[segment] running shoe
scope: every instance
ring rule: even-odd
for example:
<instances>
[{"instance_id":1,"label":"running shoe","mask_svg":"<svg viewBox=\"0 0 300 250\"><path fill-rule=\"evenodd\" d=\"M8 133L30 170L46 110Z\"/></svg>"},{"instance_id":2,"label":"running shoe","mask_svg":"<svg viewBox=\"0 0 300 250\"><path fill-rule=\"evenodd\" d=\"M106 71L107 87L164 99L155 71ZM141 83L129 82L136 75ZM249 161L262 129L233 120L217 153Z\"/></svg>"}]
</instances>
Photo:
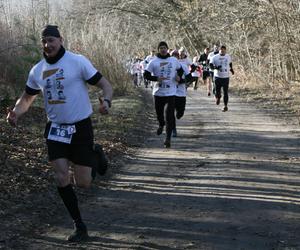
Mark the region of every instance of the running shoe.
<instances>
[{"instance_id":1,"label":"running shoe","mask_svg":"<svg viewBox=\"0 0 300 250\"><path fill-rule=\"evenodd\" d=\"M92 176L94 180L96 176L96 172L100 175L104 176L106 172L108 167L108 161L106 156L101 145L99 144L95 144L94 147L94 151L96 154L96 168L93 168L92 171Z\"/></svg>"},{"instance_id":2,"label":"running shoe","mask_svg":"<svg viewBox=\"0 0 300 250\"><path fill-rule=\"evenodd\" d=\"M157 135L158 135L162 134L163 130L163 126L159 126L159 128L157 130Z\"/></svg>"},{"instance_id":3,"label":"running shoe","mask_svg":"<svg viewBox=\"0 0 300 250\"><path fill-rule=\"evenodd\" d=\"M224 112L228 111L228 107L226 106L221 110Z\"/></svg>"},{"instance_id":4,"label":"running shoe","mask_svg":"<svg viewBox=\"0 0 300 250\"><path fill-rule=\"evenodd\" d=\"M216 97L216 105L219 105L220 103L220 98L218 97Z\"/></svg>"},{"instance_id":5,"label":"running shoe","mask_svg":"<svg viewBox=\"0 0 300 250\"><path fill-rule=\"evenodd\" d=\"M170 148L171 146L171 144L170 139L166 139L164 143L164 144L166 148Z\"/></svg>"},{"instance_id":6,"label":"running shoe","mask_svg":"<svg viewBox=\"0 0 300 250\"><path fill-rule=\"evenodd\" d=\"M67 240L70 242L79 242L84 241L88 239L88 235L87 228L84 223L80 223L80 225L75 225L75 229L73 233L69 236L68 236Z\"/></svg>"}]
</instances>

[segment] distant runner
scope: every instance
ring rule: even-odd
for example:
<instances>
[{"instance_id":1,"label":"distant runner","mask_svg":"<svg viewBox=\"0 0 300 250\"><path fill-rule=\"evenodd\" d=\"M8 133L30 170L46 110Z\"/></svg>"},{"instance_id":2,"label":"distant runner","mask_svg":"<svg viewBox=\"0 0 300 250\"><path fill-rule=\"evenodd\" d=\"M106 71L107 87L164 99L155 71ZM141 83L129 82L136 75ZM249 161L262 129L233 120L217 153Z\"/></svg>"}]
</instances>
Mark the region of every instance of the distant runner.
<instances>
[{"instance_id":1,"label":"distant runner","mask_svg":"<svg viewBox=\"0 0 300 250\"><path fill-rule=\"evenodd\" d=\"M219 54L215 55L211 60L210 67L215 70L214 71L215 78L216 94L215 92L216 104L218 105L220 104L221 94L221 89L223 89L223 95L224 107L222 111L224 112L228 111L228 104L229 96L228 98L229 78L229 71L233 74L234 74L234 70L233 69L230 55L226 54L226 46L222 45Z\"/></svg>"},{"instance_id":2,"label":"distant runner","mask_svg":"<svg viewBox=\"0 0 300 250\"><path fill-rule=\"evenodd\" d=\"M207 46L204 50L204 53L200 55L200 57L198 61L199 63L202 67L202 78L204 83L207 88L207 95L210 96L211 94L212 88L212 84L211 86L212 81L210 77L209 64L208 56L209 52L209 48Z\"/></svg>"},{"instance_id":3,"label":"distant runner","mask_svg":"<svg viewBox=\"0 0 300 250\"><path fill-rule=\"evenodd\" d=\"M183 74L182 78L185 80L177 84L177 87L175 101L175 113L176 113L175 117L178 119L182 118L184 114L186 103L186 94L187 92L186 83L191 81L192 76L191 75L188 68L185 63L180 62L181 66L183 70ZM171 56L177 58L178 60L179 56L179 53L176 49L171 52ZM173 131L173 137L177 137L176 118L175 121Z\"/></svg>"}]
</instances>

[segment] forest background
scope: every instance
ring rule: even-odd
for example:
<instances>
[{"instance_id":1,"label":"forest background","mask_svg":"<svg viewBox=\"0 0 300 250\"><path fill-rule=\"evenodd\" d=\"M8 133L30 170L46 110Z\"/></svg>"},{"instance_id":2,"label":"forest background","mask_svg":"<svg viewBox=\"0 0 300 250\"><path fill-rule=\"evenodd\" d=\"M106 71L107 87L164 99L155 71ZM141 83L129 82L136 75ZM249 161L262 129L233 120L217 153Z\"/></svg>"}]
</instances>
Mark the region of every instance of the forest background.
<instances>
[{"instance_id":1,"label":"forest background","mask_svg":"<svg viewBox=\"0 0 300 250\"><path fill-rule=\"evenodd\" d=\"M115 95L123 95L129 91L132 86L128 74L124 65L127 60L136 56L143 58L152 50L156 48L159 41L166 40L171 48L185 47L191 57L199 55L206 46L212 47L214 43L225 44L233 58L233 62L236 74L233 81L233 89L239 90L240 94L249 97L259 98L272 103L276 106L284 105L287 110L294 113L298 116L300 101L298 97L299 90L300 45L299 41L300 27L300 3L296 0L242 0L238 1L230 0L140 0L91 0L86 1L72 0L28 0L24 1L10 0L0 0L0 7L0 94L1 106L5 106L8 101L17 97L23 89L29 70L41 57L40 32L43 25L50 23L59 26L64 38L66 48L85 55L95 64L114 86Z\"/></svg>"}]
</instances>

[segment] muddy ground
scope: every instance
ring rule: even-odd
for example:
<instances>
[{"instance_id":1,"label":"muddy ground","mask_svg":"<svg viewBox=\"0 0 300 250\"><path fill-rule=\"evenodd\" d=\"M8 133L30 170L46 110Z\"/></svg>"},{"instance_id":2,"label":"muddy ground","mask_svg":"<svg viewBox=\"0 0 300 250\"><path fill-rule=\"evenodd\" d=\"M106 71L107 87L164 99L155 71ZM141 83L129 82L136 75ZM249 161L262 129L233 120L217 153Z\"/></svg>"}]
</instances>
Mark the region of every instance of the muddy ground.
<instances>
[{"instance_id":1,"label":"muddy ground","mask_svg":"<svg viewBox=\"0 0 300 250\"><path fill-rule=\"evenodd\" d=\"M196 91L189 89L185 116L177 122L178 137L172 139L172 149L164 149L163 144L164 135L156 136L156 124L151 103L151 98L147 97L146 115L140 114L140 121L135 129L130 131L128 141L130 148L125 155L116 157L112 168L106 177L98 178L90 191L78 190L83 217L89 229L90 239L86 242L79 244L70 244L65 241L65 237L72 232L72 224L62 204L55 193L51 193L51 199L45 199L38 216L32 216L33 221L24 220L30 224L14 236L13 232L0 240L0 248L15 249L192 249L254 249L300 249L300 164L299 140L300 130L297 119L292 116L278 114L270 107L261 108L255 103L245 103L243 99L235 96L230 97L229 112L221 112L222 105L216 106L212 97L207 97L203 88ZM17 217L12 213L11 220L22 219L22 213ZM47 209L48 205L57 209L48 214ZM24 208L23 215L33 212Z\"/></svg>"}]
</instances>

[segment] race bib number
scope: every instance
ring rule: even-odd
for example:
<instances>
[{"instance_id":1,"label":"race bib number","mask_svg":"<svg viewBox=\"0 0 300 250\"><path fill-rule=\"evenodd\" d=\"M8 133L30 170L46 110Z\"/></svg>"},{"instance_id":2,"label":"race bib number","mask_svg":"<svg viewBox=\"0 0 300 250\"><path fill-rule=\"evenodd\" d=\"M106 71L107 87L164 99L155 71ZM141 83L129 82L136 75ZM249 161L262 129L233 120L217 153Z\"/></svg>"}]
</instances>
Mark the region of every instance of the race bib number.
<instances>
[{"instance_id":1,"label":"race bib number","mask_svg":"<svg viewBox=\"0 0 300 250\"><path fill-rule=\"evenodd\" d=\"M76 131L75 125L62 125L54 123L52 123L49 131L47 139L51 140L65 143L70 144L72 139L72 136Z\"/></svg>"}]
</instances>

